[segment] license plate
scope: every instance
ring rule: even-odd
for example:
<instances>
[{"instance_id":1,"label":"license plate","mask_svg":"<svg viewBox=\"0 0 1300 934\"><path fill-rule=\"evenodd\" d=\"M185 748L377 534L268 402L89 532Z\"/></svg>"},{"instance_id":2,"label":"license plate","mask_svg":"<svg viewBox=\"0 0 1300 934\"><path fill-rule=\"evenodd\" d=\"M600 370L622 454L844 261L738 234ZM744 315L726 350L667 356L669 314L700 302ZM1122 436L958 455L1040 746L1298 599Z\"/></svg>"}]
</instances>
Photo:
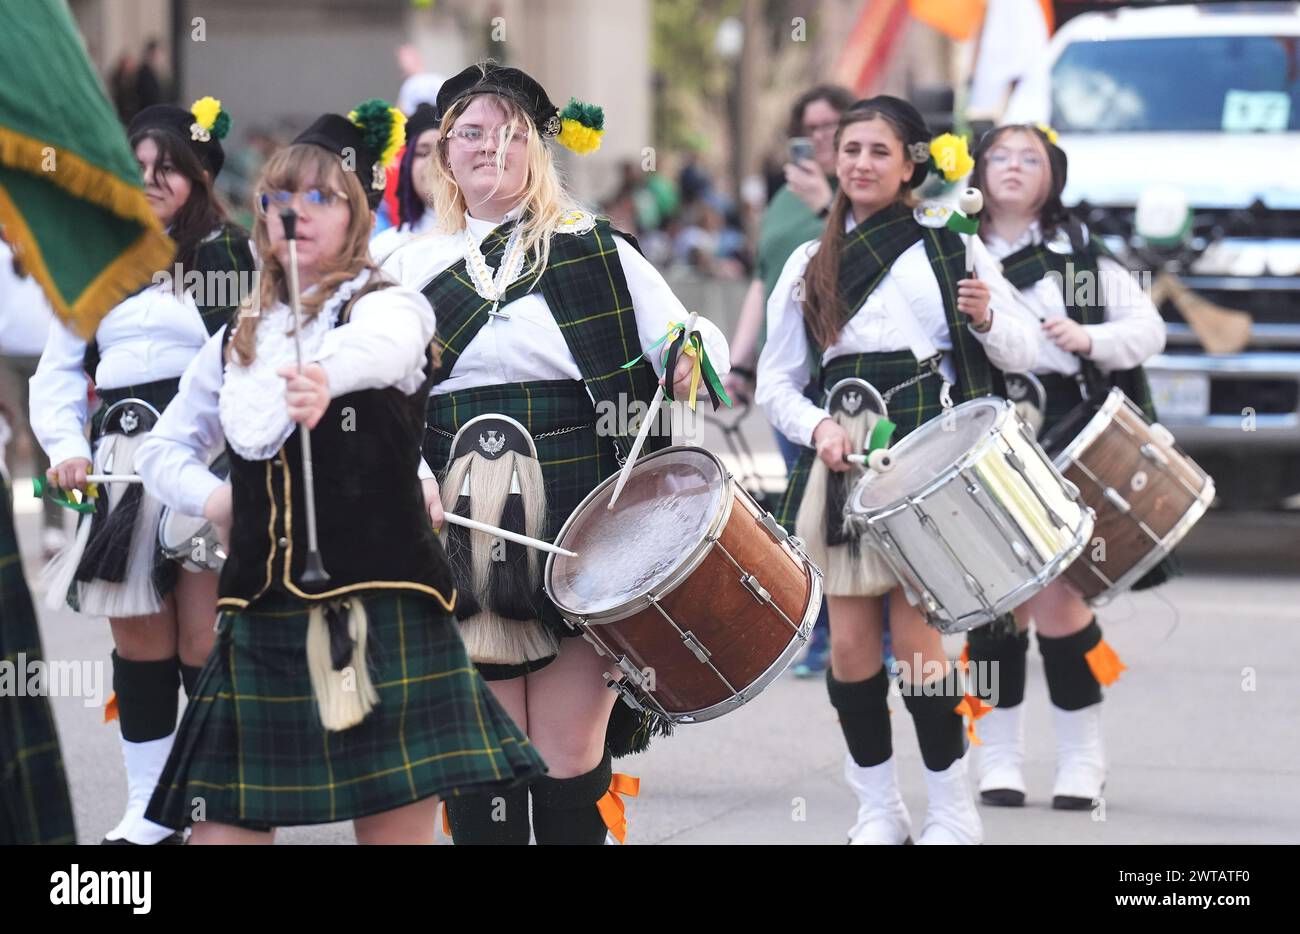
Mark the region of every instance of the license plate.
<instances>
[{"instance_id":1,"label":"license plate","mask_svg":"<svg viewBox=\"0 0 1300 934\"><path fill-rule=\"evenodd\" d=\"M1148 372L1148 377L1157 416L1163 422L1192 422L1204 419L1209 414L1209 376L1202 374Z\"/></svg>"}]
</instances>

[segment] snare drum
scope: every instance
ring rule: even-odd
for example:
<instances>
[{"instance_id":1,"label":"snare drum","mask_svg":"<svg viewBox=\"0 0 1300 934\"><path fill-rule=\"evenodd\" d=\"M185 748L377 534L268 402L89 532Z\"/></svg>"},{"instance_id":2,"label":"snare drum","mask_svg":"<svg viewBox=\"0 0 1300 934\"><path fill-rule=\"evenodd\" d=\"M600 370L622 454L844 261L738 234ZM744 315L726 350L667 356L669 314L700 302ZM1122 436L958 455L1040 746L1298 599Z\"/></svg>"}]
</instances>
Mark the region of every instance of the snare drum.
<instances>
[{"instance_id":1,"label":"snare drum","mask_svg":"<svg viewBox=\"0 0 1300 934\"><path fill-rule=\"evenodd\" d=\"M203 518L184 515L168 507L163 512L158 532L160 552L168 559L178 561L185 570L196 572L201 571L213 571L220 572L225 563L226 553L209 521Z\"/></svg>"},{"instance_id":2,"label":"snare drum","mask_svg":"<svg viewBox=\"0 0 1300 934\"><path fill-rule=\"evenodd\" d=\"M648 709L677 724L717 718L753 699L787 667L811 634L822 600L821 573L784 529L733 480L717 457L702 448L674 446L638 459L613 511L606 508L617 477L610 477L588 495L563 525L555 544L578 553L577 559L550 554L545 571L545 591L566 619L610 662L609 676L623 675L615 686L633 708Z\"/></svg>"},{"instance_id":3,"label":"snare drum","mask_svg":"<svg viewBox=\"0 0 1300 934\"><path fill-rule=\"evenodd\" d=\"M1080 488L1083 501L1097 513L1094 542L1065 573L1066 580L1090 602L1102 602L1131 587L1166 557L1208 509L1215 496L1214 479L1178 449L1170 432L1160 424L1148 424L1139 408L1119 388L1112 388L1096 414L1075 435L1071 430L1088 410L1059 426L1074 435L1055 456L1056 465L1065 477ZM1053 452L1053 432L1043 442Z\"/></svg>"},{"instance_id":4,"label":"snare drum","mask_svg":"<svg viewBox=\"0 0 1300 934\"><path fill-rule=\"evenodd\" d=\"M1081 553L1094 524L1091 511L1079 501L1079 491L1062 477L1008 401L989 397L964 403L922 425L891 450L894 466L888 473L867 472L848 500L851 521L868 531L897 576L907 598L923 612L930 624L945 633L956 633L987 624L1041 590Z\"/></svg>"}]
</instances>

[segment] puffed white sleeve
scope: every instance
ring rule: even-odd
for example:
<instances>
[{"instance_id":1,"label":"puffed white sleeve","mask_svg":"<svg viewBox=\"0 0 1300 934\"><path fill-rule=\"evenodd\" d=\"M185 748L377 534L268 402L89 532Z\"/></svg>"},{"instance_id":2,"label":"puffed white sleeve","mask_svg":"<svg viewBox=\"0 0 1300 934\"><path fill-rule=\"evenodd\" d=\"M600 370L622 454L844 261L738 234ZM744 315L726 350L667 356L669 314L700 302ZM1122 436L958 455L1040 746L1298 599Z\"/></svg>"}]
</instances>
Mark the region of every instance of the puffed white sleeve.
<instances>
[{"instance_id":1,"label":"puffed white sleeve","mask_svg":"<svg viewBox=\"0 0 1300 934\"><path fill-rule=\"evenodd\" d=\"M426 350L433 339L436 325L433 309L422 294L411 289L391 286L367 294L356 301L348 321L326 332L316 360L326 372L332 399L362 389L377 389L392 386L409 395L417 391L423 381Z\"/></svg>"},{"instance_id":2,"label":"puffed white sleeve","mask_svg":"<svg viewBox=\"0 0 1300 934\"><path fill-rule=\"evenodd\" d=\"M1091 338L1092 348L1088 358L1107 371L1132 369L1164 349L1166 338L1165 324L1154 304L1135 276L1119 262L1108 257L1101 257L1098 262L1101 298L1106 310L1106 321L1100 324L1083 326Z\"/></svg>"},{"instance_id":3,"label":"puffed white sleeve","mask_svg":"<svg viewBox=\"0 0 1300 934\"><path fill-rule=\"evenodd\" d=\"M621 237L615 236L618 255L633 303L642 349L646 351L665 335L671 322L684 323L690 315L657 269L628 242ZM696 328L700 332L708 358L717 374L721 377L730 371L729 343L719 328L702 315L697 318ZM662 375L662 346L648 355L657 375Z\"/></svg>"},{"instance_id":4,"label":"puffed white sleeve","mask_svg":"<svg viewBox=\"0 0 1300 934\"><path fill-rule=\"evenodd\" d=\"M811 448L813 431L830 414L804 397L803 391L810 378L809 356L812 351L806 336L801 302L795 298L796 287L802 280L808 261L815 250L815 243L797 248L788 259L767 303L767 338L758 362L755 400L776 429L794 443Z\"/></svg>"},{"instance_id":5,"label":"puffed white sleeve","mask_svg":"<svg viewBox=\"0 0 1300 934\"><path fill-rule=\"evenodd\" d=\"M85 434L88 412L88 381L84 369L86 342L56 320L51 323L46 344L36 371L29 381L30 409L30 424L35 435L52 464L57 465L71 458L91 458L91 449Z\"/></svg>"},{"instance_id":6,"label":"puffed white sleeve","mask_svg":"<svg viewBox=\"0 0 1300 934\"><path fill-rule=\"evenodd\" d=\"M181 378L179 389L135 455L135 465L147 489L162 502L186 515L202 516L204 506L214 490L225 482L208 470L208 464L225 443L220 422L219 397L224 373L223 346L224 326L204 344Z\"/></svg>"},{"instance_id":7,"label":"puffed white sleeve","mask_svg":"<svg viewBox=\"0 0 1300 934\"><path fill-rule=\"evenodd\" d=\"M964 237L974 255L976 275L987 284L990 291L990 308L993 314L992 324L988 331L981 333L971 328L971 332L983 346L991 364L1002 371L1030 371L1036 362L1040 335L1040 324L1037 317L1021 295L1003 276L1000 263L995 259L978 236Z\"/></svg>"}]
</instances>

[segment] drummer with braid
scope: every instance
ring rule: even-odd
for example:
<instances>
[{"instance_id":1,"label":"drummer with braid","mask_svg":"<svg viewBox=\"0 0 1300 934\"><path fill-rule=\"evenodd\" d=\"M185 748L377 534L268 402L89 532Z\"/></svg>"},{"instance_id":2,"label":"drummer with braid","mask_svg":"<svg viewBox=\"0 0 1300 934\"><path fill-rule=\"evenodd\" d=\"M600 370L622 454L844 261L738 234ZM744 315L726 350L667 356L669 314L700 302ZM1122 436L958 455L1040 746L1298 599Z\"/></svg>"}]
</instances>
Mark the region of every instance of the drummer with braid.
<instances>
[{"instance_id":1,"label":"drummer with braid","mask_svg":"<svg viewBox=\"0 0 1300 934\"><path fill-rule=\"evenodd\" d=\"M678 358L668 378L673 398L719 388L729 364L726 340L715 326L700 317L689 345L681 334L689 314L630 238L578 207L558 177L551 142L583 154L598 147L605 120L602 109L571 99L561 112L532 76L488 62L471 66L445 82L437 98L440 138L427 172L438 228L396 251L383 268L405 286L421 290L437 313L436 346L441 354L428 407L425 460L443 479L425 483L448 511L551 540L588 493L616 471L632 450L640 413L654 398L670 355ZM621 794L631 783L611 772L611 757L644 747L650 733L665 729L617 700L604 675L612 666L570 628L541 590L540 562L508 545L493 559L496 541L452 526L445 537L461 597L457 612L468 648L496 695L546 760L550 774L505 795L450 798L449 824L455 843L528 844L531 830L538 844L599 844L623 834ZM658 450L671 442L665 431L655 431L643 450Z\"/></svg>"},{"instance_id":2,"label":"drummer with braid","mask_svg":"<svg viewBox=\"0 0 1300 934\"><path fill-rule=\"evenodd\" d=\"M849 483L860 474L845 456L883 445L891 421L894 441L943 413L945 406L985 395L994 388L995 367L1012 368L1032 363L1036 336L1016 297L978 241L971 243L977 277L965 274L966 241L947 226L923 226L918 219L945 218L943 211L914 211L914 190L940 163L949 182L963 175L971 159L952 136L934 141L916 107L890 96L859 101L842 115L835 139L839 187L823 236L795 250L768 302L768 341L759 360L756 398L778 430L807 449L796 465L777 517L806 542L812 557L825 569L831 628L831 665L826 682L848 746L845 776L859 798L858 818L848 835L854 844L901 844L912 841L911 822L895 776L888 702L889 674L881 662L885 595L894 650L904 673L902 689L917 732L929 795L928 811L916 843L980 843L983 829L967 785L962 714L970 706L943 651L939 632L926 624L877 555L843 525L843 507ZM815 379L827 393L827 408L807 400L802 389Z\"/></svg>"},{"instance_id":3,"label":"drummer with braid","mask_svg":"<svg viewBox=\"0 0 1300 934\"><path fill-rule=\"evenodd\" d=\"M1006 374L1008 392L1040 424L1039 436L1052 451L1050 438L1086 395L1099 403L1112 386L1121 388L1153 422L1155 415L1141 363L1164 348L1165 328L1158 311L1130 273L1061 204L1068 163L1054 131L1044 126L1012 125L991 130L977 148L973 178L986 197L979 233L1011 282L1041 320L1041 334L1032 374ZM974 662L997 662L999 688L996 707L981 723L977 784L984 804L1022 807L1027 792L1023 772L1024 691L1029 624L1035 625L1055 724L1058 762L1051 804L1058 809L1089 809L1101 792L1106 774L1101 729L1102 687L1117 678L1123 666L1105 641L1092 610L1061 577L1016 610L1017 628L992 626L970 632L969 655ZM1134 586L1140 590L1165 581L1173 568L1168 558Z\"/></svg>"}]
</instances>

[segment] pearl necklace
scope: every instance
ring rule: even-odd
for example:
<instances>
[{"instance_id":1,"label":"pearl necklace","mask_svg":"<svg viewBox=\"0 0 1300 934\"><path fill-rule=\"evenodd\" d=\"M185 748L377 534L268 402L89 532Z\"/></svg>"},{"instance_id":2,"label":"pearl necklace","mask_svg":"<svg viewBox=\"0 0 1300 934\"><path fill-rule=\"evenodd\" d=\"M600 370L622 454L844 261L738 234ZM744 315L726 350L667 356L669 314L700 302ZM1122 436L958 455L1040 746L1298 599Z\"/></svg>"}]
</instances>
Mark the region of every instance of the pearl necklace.
<instances>
[{"instance_id":1,"label":"pearl necklace","mask_svg":"<svg viewBox=\"0 0 1300 934\"><path fill-rule=\"evenodd\" d=\"M469 228L465 227L466 257L467 269L476 292L484 299L493 303L489 315L508 320L508 314L500 311L499 307L507 289L521 275L524 259L524 252L521 246L521 225L517 223L511 232L506 243L502 261L493 276L479 245Z\"/></svg>"}]
</instances>

